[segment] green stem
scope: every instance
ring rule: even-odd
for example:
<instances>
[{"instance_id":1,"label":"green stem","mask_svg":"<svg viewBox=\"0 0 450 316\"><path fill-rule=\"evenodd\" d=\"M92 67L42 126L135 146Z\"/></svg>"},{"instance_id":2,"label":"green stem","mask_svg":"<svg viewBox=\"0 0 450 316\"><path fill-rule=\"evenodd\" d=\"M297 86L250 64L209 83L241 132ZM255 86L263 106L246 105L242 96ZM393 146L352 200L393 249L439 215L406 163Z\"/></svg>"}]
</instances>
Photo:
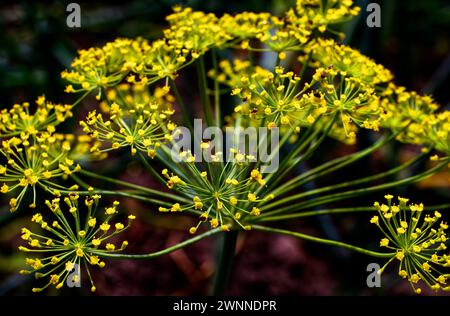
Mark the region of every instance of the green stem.
<instances>
[{"instance_id":1,"label":"green stem","mask_svg":"<svg viewBox=\"0 0 450 316\"><path fill-rule=\"evenodd\" d=\"M424 153L412 159L397 167L381 173L359 179L354 180L332 185L327 186L320 188L292 195L269 204L265 206L266 210L273 208L284 203L300 199L309 196L344 188L353 186L364 183L370 182L396 173L412 165L423 158L428 153Z\"/></svg>"},{"instance_id":2,"label":"green stem","mask_svg":"<svg viewBox=\"0 0 450 316\"><path fill-rule=\"evenodd\" d=\"M318 133L314 132L305 142L310 147L300 156L293 159L292 158L298 155L303 149L303 144L297 150L292 150L287 159L287 166L283 167L281 175L275 180L273 185L276 185L282 179L296 166L302 163L311 157L315 153L317 148L320 146L327 136L333 125L337 117L337 114L335 114L323 131L322 134L315 143L311 143L313 142ZM321 129L317 129L318 132L322 131ZM293 153L293 156L290 155Z\"/></svg>"},{"instance_id":3,"label":"green stem","mask_svg":"<svg viewBox=\"0 0 450 316\"><path fill-rule=\"evenodd\" d=\"M285 171L289 165L289 161L293 156L293 152L299 150L299 147L303 146L307 142L310 137L312 133L315 133L316 129L314 129L315 124L320 120L320 116L319 119L314 122L313 125L304 132L302 134L288 154L280 163L278 170L282 170L279 172L269 174L266 178L267 186L267 190L271 190L279 181L281 181L286 173ZM273 176L277 176L275 180L271 180Z\"/></svg>"},{"instance_id":4,"label":"green stem","mask_svg":"<svg viewBox=\"0 0 450 316\"><path fill-rule=\"evenodd\" d=\"M211 107L208 91L207 81L204 61L204 57L202 55L198 60L196 64L197 66L197 74L199 82L199 87L201 99L202 108L208 126L212 126L213 120L212 112Z\"/></svg>"},{"instance_id":5,"label":"green stem","mask_svg":"<svg viewBox=\"0 0 450 316\"><path fill-rule=\"evenodd\" d=\"M221 125L221 117L220 98L220 94L219 81L216 79L214 79L214 93L215 113L215 122L216 126L220 127ZM212 60L214 69L216 73L218 72L217 59L217 54L216 50L212 50Z\"/></svg>"},{"instance_id":6,"label":"green stem","mask_svg":"<svg viewBox=\"0 0 450 316\"><path fill-rule=\"evenodd\" d=\"M76 106L79 103L90 93L95 89L92 89L85 92L85 93L72 104L72 107Z\"/></svg>"},{"instance_id":7,"label":"green stem","mask_svg":"<svg viewBox=\"0 0 450 316\"><path fill-rule=\"evenodd\" d=\"M131 183L124 181L97 174L83 169L78 172L87 176L101 180L106 181L122 186L138 190L139 191L153 195L170 198L177 201L189 203L191 201L181 197L165 192L163 192L156 190Z\"/></svg>"},{"instance_id":8,"label":"green stem","mask_svg":"<svg viewBox=\"0 0 450 316\"><path fill-rule=\"evenodd\" d=\"M266 213L260 217L270 216L292 210L292 208L298 208L297 210L305 209L306 208L346 199L353 197L371 193L390 188L413 183L420 181L432 175L440 170L446 166L450 160L449 158L442 163L420 174L396 181L380 185L364 188L347 191L328 195L312 200L308 200L277 209L273 211ZM261 210L264 211L266 207L262 207Z\"/></svg>"},{"instance_id":9,"label":"green stem","mask_svg":"<svg viewBox=\"0 0 450 316\"><path fill-rule=\"evenodd\" d=\"M231 272L235 254L236 243L238 234L238 231L233 231L222 234L218 240L218 244L217 251L218 249L217 259L216 270L213 283L213 295L218 296L223 295L225 290L226 290Z\"/></svg>"},{"instance_id":10,"label":"green stem","mask_svg":"<svg viewBox=\"0 0 450 316\"><path fill-rule=\"evenodd\" d=\"M349 208L342 208L328 209L308 211L299 213L290 214L275 216L270 216L263 218L261 218L261 222L278 221L294 219L306 217L325 215L340 214L340 213L361 212L376 211L375 207L353 207ZM255 217L254 220L255 222L259 222L260 217Z\"/></svg>"},{"instance_id":11,"label":"green stem","mask_svg":"<svg viewBox=\"0 0 450 316\"><path fill-rule=\"evenodd\" d=\"M395 253L382 253L376 252L345 243L327 239L316 237L301 233L280 229L268 227L257 225L252 225L252 229L259 231L261 231L279 234L291 236L305 240L323 244L328 245L334 246L350 250L356 252L375 257L382 258L389 258L395 255Z\"/></svg>"},{"instance_id":12,"label":"green stem","mask_svg":"<svg viewBox=\"0 0 450 316\"><path fill-rule=\"evenodd\" d=\"M103 258L118 259L150 259L158 257L175 251L197 242L207 237L209 237L220 232L220 228L215 228L217 229L210 230L204 233L176 244L172 246L156 252L145 254L130 254L110 253L106 253L102 251L100 252L93 251L93 253Z\"/></svg>"},{"instance_id":13,"label":"green stem","mask_svg":"<svg viewBox=\"0 0 450 316\"><path fill-rule=\"evenodd\" d=\"M79 185L84 189L87 190L89 189L90 185L85 182L78 177L77 175L73 174L71 174L70 177Z\"/></svg>"},{"instance_id":14,"label":"green stem","mask_svg":"<svg viewBox=\"0 0 450 316\"><path fill-rule=\"evenodd\" d=\"M334 171L336 171L352 163L357 161L370 154L378 149L382 147L393 139L397 136L399 132L397 132L385 137L384 137L379 140L371 146L363 150L356 153L334 159L308 171L295 177L290 180L286 182L270 193L278 195L291 190L311 181L328 174Z\"/></svg>"},{"instance_id":15,"label":"green stem","mask_svg":"<svg viewBox=\"0 0 450 316\"><path fill-rule=\"evenodd\" d=\"M176 100L178 104L184 121L187 125L192 132L193 128L191 118L188 112L184 102L177 88L175 81L171 79L170 82L171 87L175 95Z\"/></svg>"},{"instance_id":16,"label":"green stem","mask_svg":"<svg viewBox=\"0 0 450 316\"><path fill-rule=\"evenodd\" d=\"M146 158L143 154L139 152L139 155L145 167L161 184L165 184L166 183L165 179L161 177L157 171L152 167L146 159Z\"/></svg>"},{"instance_id":17,"label":"green stem","mask_svg":"<svg viewBox=\"0 0 450 316\"><path fill-rule=\"evenodd\" d=\"M309 65L309 63L311 59L311 53L308 53L308 55L305 61L299 74L299 76L302 80L304 75L305 74L307 69Z\"/></svg>"},{"instance_id":18,"label":"green stem","mask_svg":"<svg viewBox=\"0 0 450 316\"><path fill-rule=\"evenodd\" d=\"M62 193L68 194L73 193L80 194L78 195L85 196L95 194L100 194L114 196L121 196L130 198L147 202L158 205L167 206L172 206L173 203L171 203L157 199L156 199L145 197L128 192L122 191L99 190L88 191L64 190L58 190Z\"/></svg>"},{"instance_id":19,"label":"green stem","mask_svg":"<svg viewBox=\"0 0 450 316\"><path fill-rule=\"evenodd\" d=\"M261 218L261 222L267 222L287 220L316 216L337 214L359 212L372 212L378 210L374 207L349 207L347 208L339 208L318 210L308 211L297 213L276 216L272 216ZM426 211L442 210L446 209L450 209L450 204L441 204L439 205L425 206L423 210ZM253 221L249 221L249 223L254 222L259 222L260 217L255 217Z\"/></svg>"}]
</instances>

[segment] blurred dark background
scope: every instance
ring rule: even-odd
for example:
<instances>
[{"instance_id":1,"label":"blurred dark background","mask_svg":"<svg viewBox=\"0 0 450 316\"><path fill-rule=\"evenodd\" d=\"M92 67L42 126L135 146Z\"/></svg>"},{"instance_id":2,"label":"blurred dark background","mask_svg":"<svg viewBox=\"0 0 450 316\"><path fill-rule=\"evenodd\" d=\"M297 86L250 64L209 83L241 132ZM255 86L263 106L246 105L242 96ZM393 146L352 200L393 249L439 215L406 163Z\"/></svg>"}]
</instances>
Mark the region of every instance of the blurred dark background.
<instances>
[{"instance_id":1,"label":"blurred dark background","mask_svg":"<svg viewBox=\"0 0 450 316\"><path fill-rule=\"evenodd\" d=\"M66 23L66 6L71 1L25 1L0 5L0 108L9 107L15 103L34 100L43 93L53 102L72 102L74 97L63 92L65 84L60 78L60 72L69 66L78 49L101 45L118 37L144 37L150 39L160 37L166 24L164 18L176 3L217 14L247 11L268 11L279 15L296 1L242 0L213 1L201 0L184 1L166 0L153 1L131 0L125 2L76 1L81 5L81 28L67 28ZM239 241L237 258L227 294L248 295L356 295L411 294L408 284L400 281L395 275L383 277L383 287L375 290L366 287L366 266L373 259L342 251L305 243L285 237L252 233ZM362 8L362 14L352 22L341 27L347 35L346 43L360 50L388 68L395 74L397 84L404 85L409 89L433 95L436 101L448 109L448 96L450 61L450 4L443 0L393 0L375 1L381 5L382 28L369 28L365 25L367 1L356 1ZM122 261L109 262L106 269L94 273L99 295L166 295L207 294L214 267L214 242L203 241L189 248L155 260L142 262ZM33 283L32 279L14 274L23 266L23 255L17 252L19 230L28 220L28 214L10 216L5 206L0 214L0 295L29 294ZM154 215L144 205L130 205L143 210L135 226L127 233L130 244L129 252L144 252L153 251L185 238L189 220L182 218L173 219ZM287 227L378 249L377 241L381 238L378 231L368 226L368 214L288 223ZM407 189L409 194L430 204L449 202L448 174L436 176L419 186ZM372 158L370 170L376 170L401 159L416 151L406 146L392 150L394 156ZM132 181L138 178L146 185L151 184L151 179L146 179L139 167L131 165L124 174L117 176ZM382 197L382 193L351 202L368 206ZM63 294L84 294L83 290L62 289ZM352 174L338 174L336 180L345 179ZM336 154L346 151L335 147ZM181 81L179 85L187 87L189 83Z\"/></svg>"}]
</instances>

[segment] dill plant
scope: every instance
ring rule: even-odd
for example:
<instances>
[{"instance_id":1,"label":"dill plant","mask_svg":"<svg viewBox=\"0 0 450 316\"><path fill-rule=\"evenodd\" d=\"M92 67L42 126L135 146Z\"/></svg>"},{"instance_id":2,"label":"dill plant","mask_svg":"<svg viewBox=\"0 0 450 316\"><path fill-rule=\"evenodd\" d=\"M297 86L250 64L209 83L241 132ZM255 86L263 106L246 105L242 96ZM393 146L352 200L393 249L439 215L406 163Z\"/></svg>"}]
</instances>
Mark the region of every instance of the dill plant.
<instances>
[{"instance_id":1,"label":"dill plant","mask_svg":"<svg viewBox=\"0 0 450 316\"><path fill-rule=\"evenodd\" d=\"M51 285L62 288L76 262L84 265L91 281L91 290L96 291L88 266L104 267L107 259L149 259L169 253L211 236L221 234L224 239L216 272L215 293L220 294L226 286L226 276L231 266L237 234L250 234L255 231L286 235L321 244L339 247L388 260L382 272L398 261L398 275L409 281L416 294L426 285L434 290L449 290L449 274L450 256L447 250L447 224L437 210L399 198L396 205L388 190L420 181L447 168L450 161L450 114L428 97L394 84L393 73L355 49L337 42L343 36L335 30L335 25L349 20L361 11L351 0L297 0L297 5L282 16L247 12L222 17L177 6L167 18L168 26L159 40L119 38L102 46L79 51L70 68L60 74L68 83L65 92L79 96L71 105L53 104L41 96L33 108L27 103L15 105L0 112L1 155L4 163L0 167L1 192L8 195L11 212L36 207L36 199L46 200L47 207L34 214L31 220L42 232L23 227L21 237L27 243L18 248L30 256L25 260L30 269L20 271L46 280L33 291L40 291ZM170 154L178 126L192 127L192 104L181 96L177 88L177 78L192 68L196 69L203 117L208 126L261 127L281 129L281 138L277 152L281 157L279 167L274 173L263 174L251 155L232 150L235 159L224 163L221 159L222 152L212 153L210 162L198 162L190 150L181 152L176 162ZM178 212L192 216L195 224L185 229L194 236L175 245L151 254L122 254L128 242L117 246L107 240L128 228L135 216L130 214L128 224L110 222L119 211L117 202L100 213L102 197L137 199L174 218ZM335 215L361 211L367 212L367 219L381 230L380 249L367 249L356 245L273 227L276 222L328 214ZM396 141L421 146L422 153L391 169L364 177L311 189L304 185L318 180L368 157L387 144ZM132 158L141 162L150 175L169 189L170 193L109 177L100 170L92 171L86 160L105 160L116 151L127 155L129 150ZM357 143L360 130L369 130L382 136L366 148L328 161L299 173L295 167L307 163L328 137L347 145ZM83 134L64 134L59 131L60 124L72 116L78 104L90 95L96 96L96 104L80 123ZM387 203L359 207L352 204L354 197L385 191ZM393 176L428 158L433 165L425 171L392 180ZM271 69L260 66L258 56L263 53L276 54L276 61ZM115 184L116 190L91 187L90 182L96 179ZM346 200L348 207L328 208L330 204ZM32 205L23 205L24 195L31 193L33 197ZM203 140L199 147L206 152L211 143ZM219 56L232 56L237 50L240 57L220 60ZM232 96L233 104L226 104L224 93ZM289 144L289 152L280 149ZM51 222L45 219L52 216L56 219Z\"/></svg>"}]
</instances>

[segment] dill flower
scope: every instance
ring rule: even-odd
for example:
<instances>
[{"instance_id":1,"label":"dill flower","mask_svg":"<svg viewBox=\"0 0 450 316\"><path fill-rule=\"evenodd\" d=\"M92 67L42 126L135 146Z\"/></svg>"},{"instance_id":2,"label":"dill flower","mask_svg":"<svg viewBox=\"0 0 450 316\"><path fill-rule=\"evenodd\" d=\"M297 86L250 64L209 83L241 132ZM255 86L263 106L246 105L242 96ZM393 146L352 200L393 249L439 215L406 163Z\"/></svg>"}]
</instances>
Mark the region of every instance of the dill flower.
<instances>
[{"instance_id":1,"label":"dill flower","mask_svg":"<svg viewBox=\"0 0 450 316\"><path fill-rule=\"evenodd\" d=\"M168 188L173 189L192 199L192 203L185 204L175 203L170 208L160 207L159 212L180 212L188 210L193 210L199 212L199 221L197 225L190 228L189 233L194 234L202 223L209 221L211 228L219 227L224 231L228 231L234 228L235 224L245 230L250 230L252 226L245 224L245 217L250 216L257 216L261 213L258 204L271 198L271 196L263 197L258 194L258 188L265 186L265 181L258 169L251 168L249 162L253 157L239 153L236 149L231 149L232 160L222 165L221 159L222 153L218 153L211 155L212 162L210 167L203 171L197 167L194 156L187 150L180 153L183 169L176 173L170 173L166 168L161 172L166 179Z\"/></svg>"},{"instance_id":2,"label":"dill flower","mask_svg":"<svg viewBox=\"0 0 450 316\"><path fill-rule=\"evenodd\" d=\"M223 15L219 20L219 24L223 32L235 39L230 42L230 46L240 41L240 49L253 49L249 40L256 39L263 43L271 50L280 53L280 59L284 59L285 51L299 50L309 40L311 33L309 25L300 22L292 10L281 18L273 16L269 13L263 13L243 12L232 16L228 14Z\"/></svg>"},{"instance_id":3,"label":"dill flower","mask_svg":"<svg viewBox=\"0 0 450 316\"><path fill-rule=\"evenodd\" d=\"M70 105L54 104L46 100L45 96L41 96L36 101L36 110L32 114L30 110L30 105L28 102L13 105L11 109L2 109L0 113L0 137L4 137L21 134L21 133L34 135L42 131L54 132L57 125L73 115L71 111L72 107Z\"/></svg>"},{"instance_id":4,"label":"dill flower","mask_svg":"<svg viewBox=\"0 0 450 316\"><path fill-rule=\"evenodd\" d=\"M450 287L448 279L450 273L445 273L450 265L450 254L443 253L447 248L446 243L448 239L447 234L448 224L442 220L442 216L440 212L436 211L426 214L423 204L407 204L409 200L405 198L398 197L398 204L393 203L393 195L386 195L387 204L381 204L376 201L374 205L378 211L379 215L371 218L370 222L378 226L385 236L380 242L380 247L391 249L395 252L390 260L382 267L380 274L393 261L399 261L398 273L400 277L408 280L415 293L420 294L422 290L421 283L429 287L434 290L442 290L449 291Z\"/></svg>"},{"instance_id":5,"label":"dill flower","mask_svg":"<svg viewBox=\"0 0 450 316\"><path fill-rule=\"evenodd\" d=\"M271 71L263 68L257 65L252 65L252 63L247 60L235 59L231 62L227 59L220 61L218 65L218 70L212 69L208 71L208 76L218 81L218 82L231 88L239 88L244 89L248 84L249 80L249 76L256 77L262 77L271 76Z\"/></svg>"},{"instance_id":6,"label":"dill flower","mask_svg":"<svg viewBox=\"0 0 450 316\"><path fill-rule=\"evenodd\" d=\"M297 0L296 5L296 14L300 23L311 25L312 27L317 28L321 33L325 32L330 25L344 22L359 14L360 10L360 7L353 7L353 0L330 0L326 1L318 0Z\"/></svg>"},{"instance_id":7,"label":"dill flower","mask_svg":"<svg viewBox=\"0 0 450 316\"><path fill-rule=\"evenodd\" d=\"M56 198L51 201L46 201L47 206L53 214L53 219L46 220L46 216L39 213L34 214L31 221L40 226L43 232L36 233L29 229L23 227L21 238L28 242L28 246L20 246L19 250L31 255L35 254L40 256L26 258L26 264L32 269L19 271L23 274L34 273L36 279L47 279L46 284L39 288L33 288L33 292L39 292L53 284L58 290L63 286L74 268L74 264L84 265L90 280L92 293L96 290L88 266L97 266L101 268L105 267L105 262L101 260L102 254L121 251L129 244L125 240L118 248L110 241L111 237L118 235L128 228L135 217L131 214L126 225L119 222L114 224L110 221L119 213L117 209L119 202L115 201L112 206L106 208L103 215L98 210L100 195L87 196L83 202L79 203L79 197L76 193L72 193L63 198ZM79 275L75 275L71 281L79 283ZM65 204L60 204L62 199Z\"/></svg>"},{"instance_id":8,"label":"dill flower","mask_svg":"<svg viewBox=\"0 0 450 316\"><path fill-rule=\"evenodd\" d=\"M66 70L61 73L61 77L71 83L66 88L66 92L73 93L85 90L88 91L98 88L101 94L101 88L114 86L121 82L125 76L139 64L142 63L142 51L148 46L148 42L141 38L133 39L117 38L114 42L110 42L99 48L91 48L87 50L80 50L76 59L72 62L70 71Z\"/></svg>"},{"instance_id":9,"label":"dill flower","mask_svg":"<svg viewBox=\"0 0 450 316\"><path fill-rule=\"evenodd\" d=\"M271 27L262 29L262 32L257 34L256 38L264 44L271 50L279 53L279 59L285 59L285 51L293 51L302 49L305 43L309 40L311 33L310 29L307 24L299 23L295 16L294 16L290 10L285 17L281 18L275 16L271 16L269 21Z\"/></svg>"},{"instance_id":10,"label":"dill flower","mask_svg":"<svg viewBox=\"0 0 450 316\"><path fill-rule=\"evenodd\" d=\"M315 123L315 128L323 129L329 122L335 113L339 114L340 119L328 133L329 136L345 143L353 144L356 140L356 133L359 127L368 128L378 130L381 111L378 100L372 88L355 78L344 77L341 73L330 67L326 69L322 68L317 69L312 82L300 84L300 78L292 72L285 72L282 67L278 67L272 72L260 67L252 67L249 62L236 59L231 63L225 60L219 63L220 71L210 71L209 75L220 82L232 88L231 94L239 97L243 101L234 108L235 113L249 117L251 121L261 122L263 120L268 127L280 126L283 132L284 128L293 128L296 132L300 132L300 126L309 127ZM243 121L243 122L251 126L251 122Z\"/></svg>"},{"instance_id":11,"label":"dill flower","mask_svg":"<svg viewBox=\"0 0 450 316\"><path fill-rule=\"evenodd\" d=\"M54 192L63 187L55 182L58 178L64 178L75 172L80 170L80 165L68 157L72 148L69 141L58 135L45 133L34 136L25 136L22 138L13 137L7 140L2 141L0 153L8 163L0 167L0 174L1 192L5 194L8 193L20 192L11 198L9 203L11 211L15 211L19 206L28 189L33 192L33 201L30 207L35 207L36 203L36 188L40 187L47 191Z\"/></svg>"},{"instance_id":12,"label":"dill flower","mask_svg":"<svg viewBox=\"0 0 450 316\"><path fill-rule=\"evenodd\" d=\"M450 112L448 111L443 112L427 116L429 117L424 121L425 127L425 136L426 142L428 142L434 146L436 150L440 151L450 156Z\"/></svg>"},{"instance_id":13,"label":"dill flower","mask_svg":"<svg viewBox=\"0 0 450 316\"><path fill-rule=\"evenodd\" d=\"M232 90L232 95L238 95L243 102L239 105L235 107L234 111L249 115L252 118L260 119L264 118L269 126L286 125L292 127L296 127L300 123L301 119L306 117L310 110L309 108L311 104L306 104L301 102L299 97L306 89L300 91L298 88L300 78L292 72L284 72L283 67L277 67L274 73L268 71L255 73L248 75L243 75L240 80L243 88L238 87Z\"/></svg>"},{"instance_id":14,"label":"dill flower","mask_svg":"<svg viewBox=\"0 0 450 316\"><path fill-rule=\"evenodd\" d=\"M351 77L347 77L345 73L337 71L334 67L328 67L327 69L323 68L318 68L313 76L313 81L319 83L320 87L317 94L319 99L325 100L325 106L322 111L329 114L338 113L340 119L340 123L343 128L350 137L354 137L354 132L351 131L351 125L373 130L378 132L380 125L380 118L382 111L378 97L372 87L365 84L359 78ZM310 95L305 95L304 98L310 98Z\"/></svg>"},{"instance_id":15,"label":"dill flower","mask_svg":"<svg viewBox=\"0 0 450 316\"><path fill-rule=\"evenodd\" d=\"M234 38L238 38L240 40L247 40L255 38L259 35L265 33L269 31L271 26L270 23L271 13L265 13L243 12L234 15L226 14L219 18L219 23L220 27L225 33L230 35ZM241 44L241 48L248 48L248 41L246 41Z\"/></svg>"},{"instance_id":16,"label":"dill flower","mask_svg":"<svg viewBox=\"0 0 450 316\"><path fill-rule=\"evenodd\" d=\"M150 84L162 79L166 79L166 86L169 79L175 79L177 76L179 71L190 64L199 57L199 54L186 48L182 48L169 44L167 39L160 39L153 42L145 48L142 54L142 62L135 67L135 72L141 75L138 82L142 84ZM134 74L126 78L129 83L135 83L136 81Z\"/></svg>"},{"instance_id":17,"label":"dill flower","mask_svg":"<svg viewBox=\"0 0 450 316\"><path fill-rule=\"evenodd\" d=\"M125 147L129 147L133 156L139 150L146 153L153 158L156 154L156 150L164 143L172 140L172 132L177 126L169 120L174 111L171 107L171 103L167 101L174 97L167 96L168 90L158 88L153 96L142 99L142 103L132 97L118 98L113 103L106 107L108 119L105 119L103 114L92 111L89 113L85 121L79 122L85 133L100 142L101 146L93 146L90 152L105 152ZM105 143L111 144L108 148L104 148ZM115 92L109 95L114 96Z\"/></svg>"},{"instance_id":18,"label":"dill flower","mask_svg":"<svg viewBox=\"0 0 450 316\"><path fill-rule=\"evenodd\" d=\"M381 65L376 63L368 57L362 54L357 50L351 48L345 45L340 45L331 39L324 39L318 38L318 39L308 46L308 47L305 51L311 53L311 57L322 67L327 67L331 65L336 69L347 74L352 77L358 78L364 83L370 85L374 85L388 82L392 80L393 76L391 72Z\"/></svg>"},{"instance_id":19,"label":"dill flower","mask_svg":"<svg viewBox=\"0 0 450 316\"><path fill-rule=\"evenodd\" d=\"M110 114L111 108L111 104L115 102L121 107L130 110L136 109L139 104L147 104L156 103L160 104L159 109L161 111L170 111L175 100L174 96L171 94L169 88L165 86L162 87L156 86L152 93L147 86L138 84L122 83L115 87L106 90L105 99L100 102L99 106L102 113Z\"/></svg>"},{"instance_id":20,"label":"dill flower","mask_svg":"<svg viewBox=\"0 0 450 316\"><path fill-rule=\"evenodd\" d=\"M68 153L68 158L76 162L81 163L87 161L95 161L104 159L107 157L107 153L97 152L91 152L91 147L97 147L101 146L100 142L87 135L63 134L53 134L59 140L55 144L55 152L63 152L63 146L65 147L69 145L71 149Z\"/></svg>"},{"instance_id":21,"label":"dill flower","mask_svg":"<svg viewBox=\"0 0 450 316\"><path fill-rule=\"evenodd\" d=\"M275 126L286 126L299 131L300 126L310 126L315 123L317 128L323 128L336 112L340 119L330 131L330 136L344 142L354 143L358 127L379 131L382 111L379 99L375 92L374 88L357 78L349 76L346 72L340 71L331 67L316 69L312 82L300 84L301 79L292 72L285 72L282 67L278 67L272 72L260 67L251 68L250 62L235 60L232 65L229 61L219 62L220 72L210 71L209 74L220 82L232 88L231 94L239 97L242 102L235 107L234 112L246 115L255 120L264 120L268 127ZM316 122L320 116L320 122Z\"/></svg>"},{"instance_id":22,"label":"dill flower","mask_svg":"<svg viewBox=\"0 0 450 316\"><path fill-rule=\"evenodd\" d=\"M174 12L166 17L166 19L169 23L169 28L164 31L164 35L167 40L168 45L172 46L178 49L186 49L196 54L202 55L212 47L219 47L232 38L219 26L219 19L212 13L206 13L199 11L193 11L191 7L183 8L180 6L174 6Z\"/></svg>"},{"instance_id":23,"label":"dill flower","mask_svg":"<svg viewBox=\"0 0 450 316\"><path fill-rule=\"evenodd\" d=\"M446 142L445 137L438 141L439 137L431 136L434 140L430 139L427 135L429 132L433 134L436 126L440 120L435 116L435 112L439 109L439 105L429 96L423 96L414 92L407 91L405 87L397 86L391 83L382 93L381 106L384 111L382 119L382 126L390 129L396 131L406 128L407 129L396 138L400 141L420 145L435 145L434 142L440 143L439 147L444 148L442 141ZM447 116L444 114L441 118Z\"/></svg>"}]
</instances>

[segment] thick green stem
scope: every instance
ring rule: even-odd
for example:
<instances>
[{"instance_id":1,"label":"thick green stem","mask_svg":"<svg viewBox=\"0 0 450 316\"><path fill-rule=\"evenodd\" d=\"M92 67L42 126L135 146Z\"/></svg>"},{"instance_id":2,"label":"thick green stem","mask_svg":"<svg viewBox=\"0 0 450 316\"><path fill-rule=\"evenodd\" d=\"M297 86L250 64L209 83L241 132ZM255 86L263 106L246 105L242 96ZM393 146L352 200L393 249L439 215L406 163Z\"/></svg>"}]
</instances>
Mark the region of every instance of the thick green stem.
<instances>
[{"instance_id":1,"label":"thick green stem","mask_svg":"<svg viewBox=\"0 0 450 316\"><path fill-rule=\"evenodd\" d=\"M93 251L93 253L103 258L120 259L150 259L158 257L172 252L185 247L189 245L197 242L207 237L209 237L220 232L220 228L215 228L217 229L210 230L204 233L176 244L172 246L159 251L147 254L129 254L113 253L97 252Z\"/></svg>"},{"instance_id":2,"label":"thick green stem","mask_svg":"<svg viewBox=\"0 0 450 316\"><path fill-rule=\"evenodd\" d=\"M281 229L273 228L257 225L252 225L252 229L267 232L285 235L291 236L305 240L323 244L328 245L334 246L346 249L367 255L380 258L389 258L395 255L395 253L382 253L376 252L355 246L341 242L336 241L312 236L301 233Z\"/></svg>"},{"instance_id":3,"label":"thick green stem","mask_svg":"<svg viewBox=\"0 0 450 316\"><path fill-rule=\"evenodd\" d=\"M217 260L213 286L213 295L218 296L223 295L227 287L234 259L238 231L233 231L222 234L218 240L217 255L216 260Z\"/></svg>"}]
</instances>

